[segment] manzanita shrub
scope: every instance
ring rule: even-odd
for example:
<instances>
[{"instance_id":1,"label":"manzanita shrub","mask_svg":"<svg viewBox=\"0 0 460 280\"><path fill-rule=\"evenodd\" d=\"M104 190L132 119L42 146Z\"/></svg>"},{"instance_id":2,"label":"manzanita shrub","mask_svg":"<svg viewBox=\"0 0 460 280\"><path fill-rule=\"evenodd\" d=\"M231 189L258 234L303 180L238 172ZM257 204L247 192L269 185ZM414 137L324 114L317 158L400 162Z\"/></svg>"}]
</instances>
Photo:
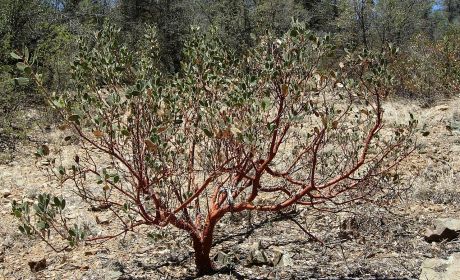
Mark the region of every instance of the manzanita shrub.
<instances>
[{"instance_id":1,"label":"manzanita shrub","mask_svg":"<svg viewBox=\"0 0 460 280\"><path fill-rule=\"evenodd\" d=\"M133 52L119 43L117 29L107 28L99 34L94 42L82 42L79 55L72 66L75 90L60 94L44 94L80 136L82 153L76 156L72 168L54 166L55 173L61 181L72 180L78 194L89 203L108 206L123 226L118 233L105 236L85 235L79 227L67 225L64 200L42 194L32 212L27 203L14 203L13 212L22 221L21 232L40 235L45 240L52 229L73 243L113 238L142 225L160 227L172 225L190 235L194 250L197 273L201 275L216 271L210 256L216 224L227 214L246 211L278 212L293 206L303 206L326 211L338 211L352 202L369 199L378 192L386 192L384 178L412 151L414 144L411 139L417 122L411 117L408 123L384 129L383 99L391 92L392 77L387 68L388 58L396 52L391 47L384 53L363 52L349 55L332 71L323 68L334 49L327 36L319 38L299 24L294 24L290 31L281 38L274 38L268 35L259 39L257 45L243 57L237 57L216 38L214 30L206 33L193 29L194 37L186 44L181 71L175 76L165 76L160 72L154 33L146 35L145 47ZM24 60L19 64L37 84L41 84L40 76L32 71L33 65ZM51 158L49 150L45 145L36 155Z\"/></svg>"}]
</instances>

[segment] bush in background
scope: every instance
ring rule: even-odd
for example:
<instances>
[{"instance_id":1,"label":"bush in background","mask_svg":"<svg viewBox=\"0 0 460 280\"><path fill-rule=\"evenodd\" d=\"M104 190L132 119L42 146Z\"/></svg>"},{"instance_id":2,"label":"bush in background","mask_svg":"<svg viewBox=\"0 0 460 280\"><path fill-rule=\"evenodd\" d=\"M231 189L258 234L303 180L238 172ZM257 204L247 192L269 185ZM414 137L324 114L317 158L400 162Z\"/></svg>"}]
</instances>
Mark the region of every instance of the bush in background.
<instances>
[{"instance_id":1,"label":"bush in background","mask_svg":"<svg viewBox=\"0 0 460 280\"><path fill-rule=\"evenodd\" d=\"M419 35L415 37L409 47L403 51L393 65L395 73L398 78L399 93L403 95L424 99L431 103L436 99L450 97L460 92L460 28L451 27L442 37L434 41L423 35Z\"/></svg>"}]
</instances>

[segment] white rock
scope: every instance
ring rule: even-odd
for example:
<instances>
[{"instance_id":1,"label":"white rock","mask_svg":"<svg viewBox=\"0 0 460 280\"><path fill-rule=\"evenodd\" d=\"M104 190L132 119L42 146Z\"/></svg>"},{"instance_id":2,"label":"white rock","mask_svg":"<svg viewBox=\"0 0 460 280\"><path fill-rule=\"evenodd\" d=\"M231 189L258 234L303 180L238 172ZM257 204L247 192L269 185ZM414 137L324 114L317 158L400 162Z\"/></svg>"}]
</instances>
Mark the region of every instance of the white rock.
<instances>
[{"instance_id":1,"label":"white rock","mask_svg":"<svg viewBox=\"0 0 460 280\"><path fill-rule=\"evenodd\" d=\"M268 259L264 251L264 250L261 249L261 242L259 241L251 245L248 258L248 264L253 265L261 265L266 264L268 263Z\"/></svg>"},{"instance_id":2,"label":"white rock","mask_svg":"<svg viewBox=\"0 0 460 280\"><path fill-rule=\"evenodd\" d=\"M290 255L291 254L286 253L285 255L284 253L279 263L278 262L278 266L293 266L294 264L294 263Z\"/></svg>"},{"instance_id":3,"label":"white rock","mask_svg":"<svg viewBox=\"0 0 460 280\"><path fill-rule=\"evenodd\" d=\"M214 260L215 261L221 265L229 265L227 264L231 263L231 257L227 254L221 251L220 251L215 255Z\"/></svg>"},{"instance_id":4,"label":"white rock","mask_svg":"<svg viewBox=\"0 0 460 280\"><path fill-rule=\"evenodd\" d=\"M439 105L435 107L434 110L439 111L445 111L449 109L449 106L445 105Z\"/></svg>"},{"instance_id":5,"label":"white rock","mask_svg":"<svg viewBox=\"0 0 460 280\"><path fill-rule=\"evenodd\" d=\"M293 266L293 261L289 253L277 250L275 250L273 256L272 263L274 266L278 266L282 267L287 266Z\"/></svg>"},{"instance_id":6,"label":"white rock","mask_svg":"<svg viewBox=\"0 0 460 280\"><path fill-rule=\"evenodd\" d=\"M423 262L422 267L422 271L419 278L421 280L440 280L438 279L447 280L456 280L460 279L460 253L455 253L446 260L444 259L428 259Z\"/></svg>"},{"instance_id":7,"label":"white rock","mask_svg":"<svg viewBox=\"0 0 460 280\"><path fill-rule=\"evenodd\" d=\"M460 219L446 218L438 218L440 219L436 219L434 223L436 227L443 227L448 228L455 231L460 231Z\"/></svg>"},{"instance_id":8,"label":"white rock","mask_svg":"<svg viewBox=\"0 0 460 280\"><path fill-rule=\"evenodd\" d=\"M10 190L8 189L3 189L0 193L2 197L6 198L10 196L12 194Z\"/></svg>"},{"instance_id":9,"label":"white rock","mask_svg":"<svg viewBox=\"0 0 460 280\"><path fill-rule=\"evenodd\" d=\"M106 278L104 279L111 279L109 280L115 279L113 280L118 279L122 276L123 276L123 273L119 271L111 270L112 271L107 271L105 274Z\"/></svg>"}]
</instances>

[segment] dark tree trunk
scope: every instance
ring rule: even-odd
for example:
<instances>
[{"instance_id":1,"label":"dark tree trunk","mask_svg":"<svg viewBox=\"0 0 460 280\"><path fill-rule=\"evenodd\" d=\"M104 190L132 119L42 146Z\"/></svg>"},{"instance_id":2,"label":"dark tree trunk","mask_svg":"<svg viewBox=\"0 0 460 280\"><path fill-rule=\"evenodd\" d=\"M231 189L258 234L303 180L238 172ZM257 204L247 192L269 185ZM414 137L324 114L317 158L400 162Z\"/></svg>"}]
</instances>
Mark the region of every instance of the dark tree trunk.
<instances>
[{"instance_id":1,"label":"dark tree trunk","mask_svg":"<svg viewBox=\"0 0 460 280\"><path fill-rule=\"evenodd\" d=\"M212 247L213 235L214 227L218 220L222 217L224 213L219 214L221 215L215 215L209 218L209 220L204 227L202 233L198 234L195 232L191 234L195 256L195 262L198 276L215 274L216 268L213 262L210 257L210 252Z\"/></svg>"},{"instance_id":2,"label":"dark tree trunk","mask_svg":"<svg viewBox=\"0 0 460 280\"><path fill-rule=\"evenodd\" d=\"M208 241L209 237L202 241L199 237L192 236L194 252L195 256L195 262L197 270L197 275L200 276L213 274L215 271L215 267L213 262L210 257L210 253L212 242L212 237Z\"/></svg>"}]
</instances>

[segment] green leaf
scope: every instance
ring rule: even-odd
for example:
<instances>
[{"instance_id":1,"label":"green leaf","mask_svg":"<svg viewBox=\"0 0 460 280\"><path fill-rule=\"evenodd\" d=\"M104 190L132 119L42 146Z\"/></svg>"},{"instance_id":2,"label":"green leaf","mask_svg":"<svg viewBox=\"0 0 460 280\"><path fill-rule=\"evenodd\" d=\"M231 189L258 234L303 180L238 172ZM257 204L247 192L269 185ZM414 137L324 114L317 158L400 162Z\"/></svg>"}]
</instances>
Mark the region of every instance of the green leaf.
<instances>
[{"instance_id":1,"label":"green leaf","mask_svg":"<svg viewBox=\"0 0 460 280\"><path fill-rule=\"evenodd\" d=\"M27 75L31 75L32 74L32 70L31 67L27 66L24 70L24 73Z\"/></svg>"},{"instance_id":2,"label":"green leaf","mask_svg":"<svg viewBox=\"0 0 460 280\"><path fill-rule=\"evenodd\" d=\"M25 228L21 225L18 227L20 231L22 234L26 234Z\"/></svg>"},{"instance_id":3,"label":"green leaf","mask_svg":"<svg viewBox=\"0 0 460 280\"><path fill-rule=\"evenodd\" d=\"M276 124L274 123L267 123L267 125L266 125L268 129L270 132L270 133L273 132L276 126Z\"/></svg>"},{"instance_id":4,"label":"green leaf","mask_svg":"<svg viewBox=\"0 0 460 280\"><path fill-rule=\"evenodd\" d=\"M20 86L24 86L28 84L29 83L29 79L24 77L18 77L20 78L15 78L15 80L16 84Z\"/></svg>"},{"instance_id":5,"label":"green leaf","mask_svg":"<svg viewBox=\"0 0 460 280\"><path fill-rule=\"evenodd\" d=\"M28 66L28 65L22 62L18 62L16 65L17 69L20 71L24 71Z\"/></svg>"},{"instance_id":6,"label":"green leaf","mask_svg":"<svg viewBox=\"0 0 460 280\"><path fill-rule=\"evenodd\" d=\"M74 122L78 124L79 122L79 120L80 116L76 114L74 114L69 117L69 121L70 121Z\"/></svg>"},{"instance_id":7,"label":"green leaf","mask_svg":"<svg viewBox=\"0 0 460 280\"><path fill-rule=\"evenodd\" d=\"M133 90L130 95L133 96L140 96L141 94L141 92L137 90Z\"/></svg>"},{"instance_id":8,"label":"green leaf","mask_svg":"<svg viewBox=\"0 0 460 280\"><path fill-rule=\"evenodd\" d=\"M29 60L29 51L27 47L25 47L24 52L24 59L27 63Z\"/></svg>"},{"instance_id":9,"label":"green leaf","mask_svg":"<svg viewBox=\"0 0 460 280\"><path fill-rule=\"evenodd\" d=\"M130 207L129 203L125 202L123 205L123 211L126 212L130 209Z\"/></svg>"},{"instance_id":10,"label":"green leaf","mask_svg":"<svg viewBox=\"0 0 460 280\"><path fill-rule=\"evenodd\" d=\"M39 148L38 148L36 152L33 154L37 157L43 157L44 155L44 153L41 147Z\"/></svg>"},{"instance_id":11,"label":"green leaf","mask_svg":"<svg viewBox=\"0 0 460 280\"><path fill-rule=\"evenodd\" d=\"M102 176L101 178L100 176L96 182L98 184L102 184L103 182Z\"/></svg>"},{"instance_id":12,"label":"green leaf","mask_svg":"<svg viewBox=\"0 0 460 280\"><path fill-rule=\"evenodd\" d=\"M46 222L42 221L39 221L37 224L38 229L43 230L49 227L49 226Z\"/></svg>"},{"instance_id":13,"label":"green leaf","mask_svg":"<svg viewBox=\"0 0 460 280\"><path fill-rule=\"evenodd\" d=\"M44 205L38 204L38 205L36 204L32 206L34 207L33 208L36 213L42 213L43 208L42 206Z\"/></svg>"},{"instance_id":14,"label":"green leaf","mask_svg":"<svg viewBox=\"0 0 460 280\"><path fill-rule=\"evenodd\" d=\"M32 231L31 227L25 224L24 224L20 226L19 227L19 231L20 229L21 233L29 235L31 234L31 229Z\"/></svg>"},{"instance_id":15,"label":"green leaf","mask_svg":"<svg viewBox=\"0 0 460 280\"><path fill-rule=\"evenodd\" d=\"M264 97L261 102L261 104L262 110L266 110L269 107L270 103L270 99L268 97Z\"/></svg>"},{"instance_id":16,"label":"green leaf","mask_svg":"<svg viewBox=\"0 0 460 280\"><path fill-rule=\"evenodd\" d=\"M14 52L11 52L10 55L13 59L20 60L22 59L22 57Z\"/></svg>"},{"instance_id":17,"label":"green leaf","mask_svg":"<svg viewBox=\"0 0 460 280\"><path fill-rule=\"evenodd\" d=\"M206 136L211 137L213 137L213 133L206 128L202 128L202 129Z\"/></svg>"},{"instance_id":18,"label":"green leaf","mask_svg":"<svg viewBox=\"0 0 460 280\"><path fill-rule=\"evenodd\" d=\"M54 205L60 207L61 202L60 201L58 197L54 197L53 199Z\"/></svg>"}]
</instances>

